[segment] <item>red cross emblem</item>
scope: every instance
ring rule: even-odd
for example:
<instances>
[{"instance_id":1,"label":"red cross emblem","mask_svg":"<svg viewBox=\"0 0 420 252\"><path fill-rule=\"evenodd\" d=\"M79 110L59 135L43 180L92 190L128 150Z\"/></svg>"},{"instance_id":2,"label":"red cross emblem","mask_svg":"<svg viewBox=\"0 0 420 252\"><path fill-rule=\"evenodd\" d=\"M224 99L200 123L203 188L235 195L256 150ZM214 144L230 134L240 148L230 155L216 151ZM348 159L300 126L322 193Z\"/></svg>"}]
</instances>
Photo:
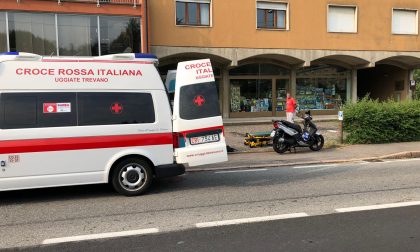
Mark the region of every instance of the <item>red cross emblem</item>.
<instances>
[{"instance_id":1,"label":"red cross emblem","mask_svg":"<svg viewBox=\"0 0 420 252\"><path fill-rule=\"evenodd\" d=\"M193 101L196 106L202 106L205 102L205 100L203 96L202 95L199 95L195 96L195 97Z\"/></svg>"},{"instance_id":2,"label":"red cross emblem","mask_svg":"<svg viewBox=\"0 0 420 252\"><path fill-rule=\"evenodd\" d=\"M114 103L112 103L110 109L113 114L119 114L123 111L123 107L120 103L116 102Z\"/></svg>"}]
</instances>

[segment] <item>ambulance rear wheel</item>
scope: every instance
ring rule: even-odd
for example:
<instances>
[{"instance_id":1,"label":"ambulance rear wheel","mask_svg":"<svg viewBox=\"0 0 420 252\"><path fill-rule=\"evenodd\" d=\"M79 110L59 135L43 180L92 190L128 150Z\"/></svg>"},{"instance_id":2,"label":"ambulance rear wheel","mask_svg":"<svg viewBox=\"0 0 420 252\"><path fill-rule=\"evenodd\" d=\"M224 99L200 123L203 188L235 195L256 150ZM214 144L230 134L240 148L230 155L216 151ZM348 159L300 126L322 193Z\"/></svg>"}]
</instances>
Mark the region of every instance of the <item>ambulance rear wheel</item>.
<instances>
[{"instance_id":1,"label":"ambulance rear wheel","mask_svg":"<svg viewBox=\"0 0 420 252\"><path fill-rule=\"evenodd\" d=\"M152 180L152 168L150 164L144 160L136 158L128 158L117 164L113 172L112 177L112 184L115 190L120 193L127 196L135 196L139 195L143 193L150 187Z\"/></svg>"}]
</instances>

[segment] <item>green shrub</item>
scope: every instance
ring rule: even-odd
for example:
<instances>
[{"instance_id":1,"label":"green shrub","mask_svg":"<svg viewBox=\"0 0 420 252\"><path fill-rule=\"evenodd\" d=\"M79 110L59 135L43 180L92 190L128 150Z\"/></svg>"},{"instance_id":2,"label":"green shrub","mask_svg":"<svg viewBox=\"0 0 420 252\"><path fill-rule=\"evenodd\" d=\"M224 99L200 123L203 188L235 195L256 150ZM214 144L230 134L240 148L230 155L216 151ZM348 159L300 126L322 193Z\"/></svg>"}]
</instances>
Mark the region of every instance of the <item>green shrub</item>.
<instances>
[{"instance_id":1,"label":"green shrub","mask_svg":"<svg viewBox=\"0 0 420 252\"><path fill-rule=\"evenodd\" d=\"M381 102L365 97L357 103L351 104L346 104L343 109L344 113L344 121L343 127L347 135L346 142L353 144L384 143L397 142L420 141L420 100L399 102L391 101Z\"/></svg>"}]
</instances>

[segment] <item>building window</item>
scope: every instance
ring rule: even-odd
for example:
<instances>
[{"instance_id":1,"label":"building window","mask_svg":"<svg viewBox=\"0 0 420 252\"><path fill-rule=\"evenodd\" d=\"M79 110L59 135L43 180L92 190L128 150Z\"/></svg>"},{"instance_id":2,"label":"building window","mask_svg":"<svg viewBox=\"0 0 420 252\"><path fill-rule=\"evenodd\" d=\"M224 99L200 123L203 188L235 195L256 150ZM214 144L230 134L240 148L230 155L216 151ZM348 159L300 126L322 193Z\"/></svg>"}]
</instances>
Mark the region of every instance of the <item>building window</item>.
<instances>
[{"instance_id":1,"label":"building window","mask_svg":"<svg viewBox=\"0 0 420 252\"><path fill-rule=\"evenodd\" d=\"M8 51L7 42L7 37L6 12L0 12L0 52L4 52Z\"/></svg>"},{"instance_id":2,"label":"building window","mask_svg":"<svg viewBox=\"0 0 420 252\"><path fill-rule=\"evenodd\" d=\"M328 32L349 33L357 33L357 8L354 6L342 6L328 5Z\"/></svg>"},{"instance_id":3,"label":"building window","mask_svg":"<svg viewBox=\"0 0 420 252\"><path fill-rule=\"evenodd\" d=\"M281 29L287 29L287 7L288 7L287 3L260 2L257 2L257 28Z\"/></svg>"},{"instance_id":4,"label":"building window","mask_svg":"<svg viewBox=\"0 0 420 252\"><path fill-rule=\"evenodd\" d=\"M37 13L23 12L0 12L0 52L13 51L25 52L51 56L53 55L66 56L94 56L121 53L137 53L141 52L141 30L139 17L119 16L110 16L63 14Z\"/></svg>"},{"instance_id":5,"label":"building window","mask_svg":"<svg viewBox=\"0 0 420 252\"><path fill-rule=\"evenodd\" d=\"M112 54L124 52L125 53L138 53L141 51L140 48L141 41L140 40L140 19L131 17L109 16L100 16L100 20L101 54L102 55Z\"/></svg>"},{"instance_id":6,"label":"building window","mask_svg":"<svg viewBox=\"0 0 420 252\"><path fill-rule=\"evenodd\" d=\"M60 56L99 56L98 45L97 18L97 16L81 15L64 15L60 14L58 17L58 34L59 48Z\"/></svg>"},{"instance_id":7,"label":"building window","mask_svg":"<svg viewBox=\"0 0 420 252\"><path fill-rule=\"evenodd\" d=\"M10 12L8 13L9 25L10 51L18 51L29 52L44 55L57 55L56 41L55 14L38 13ZM80 40L80 36L76 38Z\"/></svg>"},{"instance_id":8,"label":"building window","mask_svg":"<svg viewBox=\"0 0 420 252\"><path fill-rule=\"evenodd\" d=\"M176 1L176 24L179 25L205 26L210 26L210 8L211 0L190 0L188 1Z\"/></svg>"},{"instance_id":9,"label":"building window","mask_svg":"<svg viewBox=\"0 0 420 252\"><path fill-rule=\"evenodd\" d=\"M418 35L418 11L416 10L398 9L393 9L392 24L392 33L395 34Z\"/></svg>"}]
</instances>

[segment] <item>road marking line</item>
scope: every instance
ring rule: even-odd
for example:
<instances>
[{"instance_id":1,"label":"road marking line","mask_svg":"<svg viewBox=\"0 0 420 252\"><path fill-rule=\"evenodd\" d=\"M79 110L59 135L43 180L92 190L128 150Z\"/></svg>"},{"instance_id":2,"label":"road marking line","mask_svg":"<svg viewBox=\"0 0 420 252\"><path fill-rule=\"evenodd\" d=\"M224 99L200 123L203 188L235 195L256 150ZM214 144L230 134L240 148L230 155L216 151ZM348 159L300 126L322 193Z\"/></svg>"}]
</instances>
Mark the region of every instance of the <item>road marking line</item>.
<instances>
[{"instance_id":1,"label":"road marking line","mask_svg":"<svg viewBox=\"0 0 420 252\"><path fill-rule=\"evenodd\" d=\"M420 201L415 201L411 202L407 202L395 203L376 205L364 206L355 207L343 208L336 209L334 210L341 213L350 212L363 211L374 210L392 208L404 207L411 206L420 205Z\"/></svg>"},{"instance_id":2,"label":"road marking line","mask_svg":"<svg viewBox=\"0 0 420 252\"><path fill-rule=\"evenodd\" d=\"M159 229L155 228L150 228L148 229L143 229L126 231L116 232L105 233L86 235L74 236L57 238L47 239L42 242L42 244L52 244L69 242L80 241L98 239L121 237L139 235L150 234L159 232Z\"/></svg>"},{"instance_id":3,"label":"road marking line","mask_svg":"<svg viewBox=\"0 0 420 252\"><path fill-rule=\"evenodd\" d=\"M384 161L385 163L396 162L407 162L416 161L420 161L420 158L410 158L408 159L393 159Z\"/></svg>"},{"instance_id":4,"label":"road marking line","mask_svg":"<svg viewBox=\"0 0 420 252\"><path fill-rule=\"evenodd\" d=\"M214 172L217 174L230 173L234 173L249 172L255 172L266 171L269 169L250 169L246 170L236 170L226 171L222 171Z\"/></svg>"},{"instance_id":5,"label":"road marking line","mask_svg":"<svg viewBox=\"0 0 420 252\"><path fill-rule=\"evenodd\" d=\"M277 215L269 216L257 217L249 218L237 219L218 221L210 222L196 223L196 227L198 228L215 227L229 225L234 225L248 223L260 222L276 220L287 219L304 217L308 217L309 215L305 213L293 213L289 214Z\"/></svg>"},{"instance_id":6,"label":"road marking line","mask_svg":"<svg viewBox=\"0 0 420 252\"><path fill-rule=\"evenodd\" d=\"M314 165L300 166L296 166L292 167L295 169L300 169L315 168L331 167L334 167L338 165L336 164L328 164L324 165Z\"/></svg>"}]
</instances>

